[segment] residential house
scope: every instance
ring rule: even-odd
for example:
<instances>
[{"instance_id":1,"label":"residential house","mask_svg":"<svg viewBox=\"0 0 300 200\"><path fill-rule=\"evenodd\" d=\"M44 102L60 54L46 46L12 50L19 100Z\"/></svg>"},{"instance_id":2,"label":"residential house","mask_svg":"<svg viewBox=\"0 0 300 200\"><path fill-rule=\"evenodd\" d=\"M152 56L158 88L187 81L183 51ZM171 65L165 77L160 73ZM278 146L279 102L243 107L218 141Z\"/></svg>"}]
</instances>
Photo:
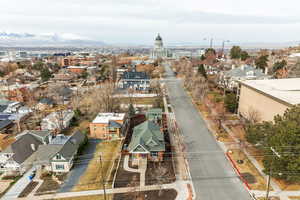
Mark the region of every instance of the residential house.
<instances>
[{"instance_id":1,"label":"residential house","mask_svg":"<svg viewBox=\"0 0 300 200\"><path fill-rule=\"evenodd\" d=\"M21 106L21 103L20 102L5 100L7 99L0 99L0 112L3 113L16 113Z\"/></svg>"},{"instance_id":2,"label":"residential house","mask_svg":"<svg viewBox=\"0 0 300 200\"><path fill-rule=\"evenodd\" d=\"M77 74L81 74L86 71L88 66L70 66L66 68L69 70L69 71Z\"/></svg>"},{"instance_id":3,"label":"residential house","mask_svg":"<svg viewBox=\"0 0 300 200\"><path fill-rule=\"evenodd\" d=\"M62 110L64 111L53 112L41 120L41 129L44 130L60 131L68 127L69 127L70 123L74 116L74 112L71 110Z\"/></svg>"},{"instance_id":4,"label":"residential house","mask_svg":"<svg viewBox=\"0 0 300 200\"><path fill-rule=\"evenodd\" d=\"M61 100L62 99L63 101L67 101L71 99L69 98L71 98L73 94L73 90L67 87L62 87L60 88L59 88L57 92ZM60 103L59 101L58 103Z\"/></svg>"},{"instance_id":5,"label":"residential house","mask_svg":"<svg viewBox=\"0 0 300 200\"><path fill-rule=\"evenodd\" d=\"M134 163L137 163L138 159L142 157L143 158L147 158L152 161L162 161L165 150L165 144L164 135L159 125L151 121L147 120L134 128L130 143L129 144L127 148L127 149L131 155Z\"/></svg>"},{"instance_id":6,"label":"residential house","mask_svg":"<svg viewBox=\"0 0 300 200\"><path fill-rule=\"evenodd\" d=\"M125 113L99 113L90 125L90 133L91 137L102 139L116 139L122 137L122 135L121 131L125 116Z\"/></svg>"},{"instance_id":7,"label":"residential house","mask_svg":"<svg viewBox=\"0 0 300 200\"><path fill-rule=\"evenodd\" d=\"M39 100L38 104L36 106L37 109L42 111L44 110L53 108L54 104L54 100L50 98L41 98L43 99Z\"/></svg>"},{"instance_id":8,"label":"residential house","mask_svg":"<svg viewBox=\"0 0 300 200\"><path fill-rule=\"evenodd\" d=\"M265 121L273 121L274 116L279 115L283 115L285 111L295 105L300 104L300 78L291 78L289 79L281 79L259 80L249 80L240 82L240 88L238 91L239 100L238 109L238 114L243 117L249 120L254 120L258 122ZM255 117L257 119L252 119Z\"/></svg>"},{"instance_id":9,"label":"residential house","mask_svg":"<svg viewBox=\"0 0 300 200\"><path fill-rule=\"evenodd\" d=\"M258 69L250 65L243 65L237 68L234 68L228 71L224 71L220 73L219 78L218 84L222 87L227 89L232 90L238 88L238 81L251 80L268 79L270 78L267 74L263 73L261 69Z\"/></svg>"},{"instance_id":10,"label":"residential house","mask_svg":"<svg viewBox=\"0 0 300 200\"><path fill-rule=\"evenodd\" d=\"M35 162L38 169L40 169L57 173L64 173L70 171L74 163L74 159L82 145L86 143L87 139L86 135L80 132L81 131L76 131L73 135L69 136L62 135L58 135L54 137L50 140L49 144L45 145L41 145L38 150L35 154Z\"/></svg>"},{"instance_id":11,"label":"residential house","mask_svg":"<svg viewBox=\"0 0 300 200\"><path fill-rule=\"evenodd\" d=\"M139 91L148 91L150 88L150 79L149 75L145 72L127 71L125 72L124 72L118 84L118 87L122 89L133 89Z\"/></svg>"},{"instance_id":12,"label":"residential house","mask_svg":"<svg viewBox=\"0 0 300 200\"><path fill-rule=\"evenodd\" d=\"M49 140L50 132L46 131L24 131L24 132L20 134L16 137L16 141L7 147L4 151L0 152L0 171L19 171L22 173L26 171L30 166L31 163L30 158L34 152L36 152L39 146L45 144L47 144L48 140Z\"/></svg>"}]
</instances>

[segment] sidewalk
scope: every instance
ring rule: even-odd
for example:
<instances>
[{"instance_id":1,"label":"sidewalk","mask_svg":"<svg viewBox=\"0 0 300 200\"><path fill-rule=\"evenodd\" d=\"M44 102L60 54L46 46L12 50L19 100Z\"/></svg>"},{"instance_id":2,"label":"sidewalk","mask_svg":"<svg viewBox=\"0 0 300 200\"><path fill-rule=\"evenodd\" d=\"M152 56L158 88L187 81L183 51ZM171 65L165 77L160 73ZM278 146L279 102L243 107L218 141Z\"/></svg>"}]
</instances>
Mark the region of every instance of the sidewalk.
<instances>
[{"instance_id":1,"label":"sidewalk","mask_svg":"<svg viewBox=\"0 0 300 200\"><path fill-rule=\"evenodd\" d=\"M2 200L8 200L17 199L20 194L26 187L31 181L30 179L29 181L29 177L35 169L33 166L32 168L27 171L13 186L9 189L1 199Z\"/></svg>"},{"instance_id":2,"label":"sidewalk","mask_svg":"<svg viewBox=\"0 0 300 200\"><path fill-rule=\"evenodd\" d=\"M147 167L147 158L140 158L138 166L138 169L132 168L129 167L129 155L125 155L124 157L124 161L123 166L124 170L135 173L139 173L140 175L140 185L141 187L145 186L145 175Z\"/></svg>"},{"instance_id":3,"label":"sidewalk","mask_svg":"<svg viewBox=\"0 0 300 200\"><path fill-rule=\"evenodd\" d=\"M187 183L182 181L176 181L175 183L160 185L151 185L140 187L130 187L120 188L106 189L106 194L110 194L123 193L138 191L143 191L158 190L162 188L165 189L174 189L176 190L178 194L176 198L176 200L186 200L187 194L187 185L186 187L186 191L184 188ZM61 198L76 197L94 195L102 195L104 194L104 190L88 190L90 191L71 192L61 193L57 193L53 194L36 196L34 197L35 200L52 199ZM31 197L28 197L24 198L18 198L21 200L32 200L33 198Z\"/></svg>"}]
</instances>

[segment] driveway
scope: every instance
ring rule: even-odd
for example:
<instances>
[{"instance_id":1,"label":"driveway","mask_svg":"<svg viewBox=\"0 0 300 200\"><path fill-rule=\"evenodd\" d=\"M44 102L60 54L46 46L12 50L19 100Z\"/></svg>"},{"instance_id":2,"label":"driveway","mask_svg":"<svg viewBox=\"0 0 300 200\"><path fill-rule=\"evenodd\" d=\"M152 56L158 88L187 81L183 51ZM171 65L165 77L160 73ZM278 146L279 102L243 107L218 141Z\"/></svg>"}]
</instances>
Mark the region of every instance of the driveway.
<instances>
[{"instance_id":1,"label":"driveway","mask_svg":"<svg viewBox=\"0 0 300 200\"><path fill-rule=\"evenodd\" d=\"M168 91L170 102L174 110L178 126L182 132L186 150L187 152L188 158L187 158L196 194L196 199L203 200L251 200L249 193L246 190L230 165L229 161L225 158L224 154L213 136L208 129L205 123L192 103L189 97L183 88L181 81L174 77L173 73L168 64L165 64L166 74L166 78L165 80Z\"/></svg>"},{"instance_id":2,"label":"driveway","mask_svg":"<svg viewBox=\"0 0 300 200\"><path fill-rule=\"evenodd\" d=\"M33 166L32 168L27 171L13 186L9 189L1 199L2 200L10 200L17 199L19 195L26 187L31 181L29 178L29 177L35 169Z\"/></svg>"},{"instance_id":3,"label":"driveway","mask_svg":"<svg viewBox=\"0 0 300 200\"><path fill-rule=\"evenodd\" d=\"M75 163L72 169L69 173L64 183L58 192L70 192L73 187L73 186L77 184L79 180L81 175L84 173L88 166L89 162L93 157L93 155L96 149L97 144L100 143L101 140L93 139L89 139L87 145L84 149L81 157L73 162Z\"/></svg>"}]
</instances>

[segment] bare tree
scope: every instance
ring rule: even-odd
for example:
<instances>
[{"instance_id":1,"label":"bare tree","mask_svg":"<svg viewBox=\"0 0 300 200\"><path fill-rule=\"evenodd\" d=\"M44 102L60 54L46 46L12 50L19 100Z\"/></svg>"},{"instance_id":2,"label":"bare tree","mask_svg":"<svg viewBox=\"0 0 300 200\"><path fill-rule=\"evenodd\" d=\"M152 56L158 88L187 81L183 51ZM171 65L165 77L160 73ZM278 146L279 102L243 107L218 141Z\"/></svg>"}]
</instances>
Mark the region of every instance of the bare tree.
<instances>
[{"instance_id":1,"label":"bare tree","mask_svg":"<svg viewBox=\"0 0 300 200\"><path fill-rule=\"evenodd\" d=\"M261 116L260 112L256 109L252 107L249 107L247 112L247 116L250 123L254 124L259 122L261 120Z\"/></svg>"},{"instance_id":2,"label":"bare tree","mask_svg":"<svg viewBox=\"0 0 300 200\"><path fill-rule=\"evenodd\" d=\"M85 93L80 102L80 107L82 112L88 113L90 115L96 114L99 112L115 112L119 109L120 101L119 103L119 98L114 96L114 89L115 91L114 85L112 82L102 83L99 87L90 90L86 93Z\"/></svg>"},{"instance_id":3,"label":"bare tree","mask_svg":"<svg viewBox=\"0 0 300 200\"><path fill-rule=\"evenodd\" d=\"M194 85L193 95L194 93L194 98L198 101L202 101L207 93L208 89L208 84L205 78L201 76L200 76L195 77L192 82L191 80L193 87Z\"/></svg>"}]
</instances>

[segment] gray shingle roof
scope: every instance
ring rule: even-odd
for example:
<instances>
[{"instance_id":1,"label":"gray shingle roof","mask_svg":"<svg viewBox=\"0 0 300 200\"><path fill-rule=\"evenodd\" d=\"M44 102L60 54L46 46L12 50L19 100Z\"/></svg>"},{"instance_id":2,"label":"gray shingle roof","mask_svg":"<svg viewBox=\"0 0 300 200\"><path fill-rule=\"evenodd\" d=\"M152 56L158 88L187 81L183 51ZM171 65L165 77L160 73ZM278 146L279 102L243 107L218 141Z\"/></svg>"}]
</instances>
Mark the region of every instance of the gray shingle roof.
<instances>
[{"instance_id":1,"label":"gray shingle roof","mask_svg":"<svg viewBox=\"0 0 300 200\"><path fill-rule=\"evenodd\" d=\"M41 164L42 163L49 163L50 159L58 152L62 149L63 146L61 145L40 145L38 151L36 153L36 162Z\"/></svg>"},{"instance_id":2,"label":"gray shingle roof","mask_svg":"<svg viewBox=\"0 0 300 200\"><path fill-rule=\"evenodd\" d=\"M56 153L58 153L63 157L67 159L70 159L77 151L80 145L81 145L85 138L86 137L85 134L81 133L80 131L76 131L69 139L64 145L61 145L61 149Z\"/></svg>"},{"instance_id":3,"label":"gray shingle roof","mask_svg":"<svg viewBox=\"0 0 300 200\"><path fill-rule=\"evenodd\" d=\"M226 72L225 73L226 76L236 77L240 77L247 76L249 72L253 71L253 76L260 77L264 77L268 76L264 74L260 69L256 69L256 68L250 65L245 65L244 67L240 67L230 70Z\"/></svg>"},{"instance_id":4,"label":"gray shingle roof","mask_svg":"<svg viewBox=\"0 0 300 200\"><path fill-rule=\"evenodd\" d=\"M0 112L1 112L5 111L8 106L9 105L0 105Z\"/></svg>"},{"instance_id":5,"label":"gray shingle roof","mask_svg":"<svg viewBox=\"0 0 300 200\"><path fill-rule=\"evenodd\" d=\"M3 120L1 121L0 122L0 130L1 130L7 127L13 123L11 120Z\"/></svg>"},{"instance_id":6,"label":"gray shingle roof","mask_svg":"<svg viewBox=\"0 0 300 200\"><path fill-rule=\"evenodd\" d=\"M52 99L48 98L42 98L39 102L39 103L44 104L50 105L54 104L54 101Z\"/></svg>"},{"instance_id":7,"label":"gray shingle roof","mask_svg":"<svg viewBox=\"0 0 300 200\"><path fill-rule=\"evenodd\" d=\"M34 145L36 150L38 149L39 145L41 145L43 143L40 141L35 137L29 134L25 134L19 138L6 149L2 152L5 153L14 153L13 157L12 158L14 161L20 164L21 164L29 157L35 152L32 148L31 146L32 144Z\"/></svg>"}]
</instances>

